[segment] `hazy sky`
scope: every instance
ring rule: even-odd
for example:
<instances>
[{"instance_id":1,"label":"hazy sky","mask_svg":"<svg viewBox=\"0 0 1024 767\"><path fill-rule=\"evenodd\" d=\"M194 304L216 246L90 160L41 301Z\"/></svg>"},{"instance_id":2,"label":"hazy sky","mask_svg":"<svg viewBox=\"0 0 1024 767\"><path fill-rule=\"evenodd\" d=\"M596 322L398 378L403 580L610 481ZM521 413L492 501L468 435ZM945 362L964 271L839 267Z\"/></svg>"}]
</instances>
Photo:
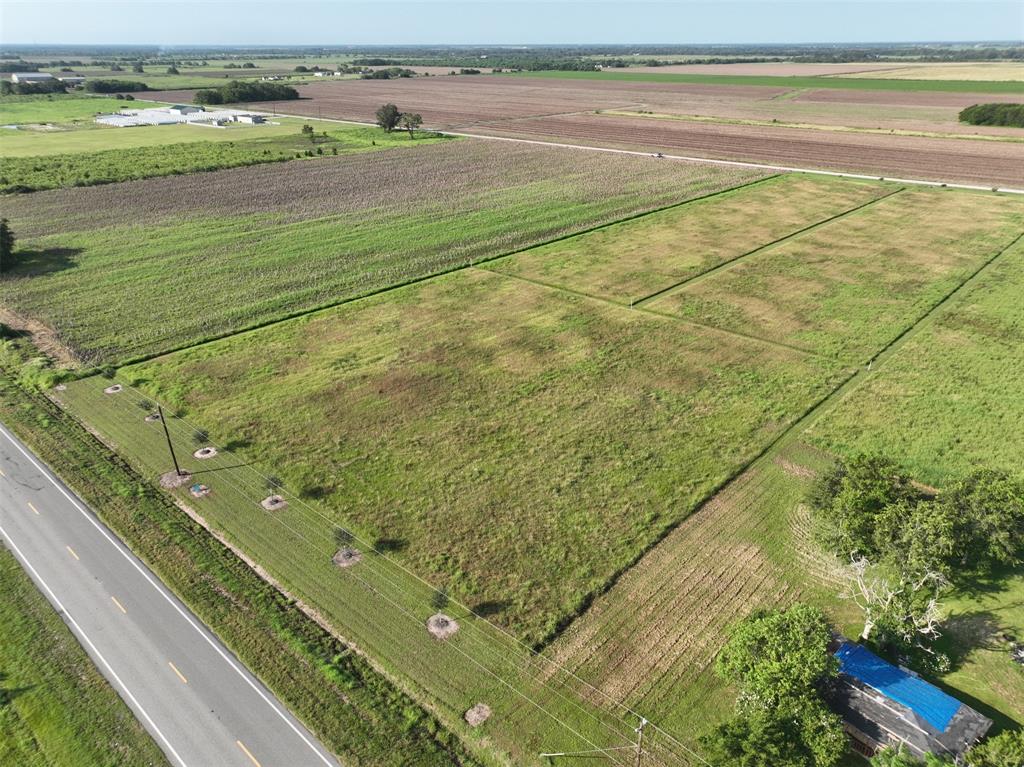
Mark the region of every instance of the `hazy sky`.
<instances>
[{"instance_id":1,"label":"hazy sky","mask_svg":"<svg viewBox=\"0 0 1024 767\"><path fill-rule=\"evenodd\" d=\"M285 0L178 2L159 0L53 2L49 0L0 0L0 43L91 43L341 45L440 43L720 43L991 40L1024 39L1024 2L1017 0L820 0L813 2L774 2L767 0L719 0L715 2L599 2L526 0L445 2L438 0L361 2Z\"/></svg>"}]
</instances>

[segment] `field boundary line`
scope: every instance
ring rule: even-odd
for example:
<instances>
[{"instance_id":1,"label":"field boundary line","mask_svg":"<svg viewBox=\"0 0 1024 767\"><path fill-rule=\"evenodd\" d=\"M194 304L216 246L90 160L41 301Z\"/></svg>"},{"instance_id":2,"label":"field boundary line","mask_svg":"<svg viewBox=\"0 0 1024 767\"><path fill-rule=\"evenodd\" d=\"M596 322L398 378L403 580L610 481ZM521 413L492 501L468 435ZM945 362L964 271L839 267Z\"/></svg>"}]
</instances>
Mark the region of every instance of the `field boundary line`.
<instances>
[{"instance_id":1,"label":"field boundary line","mask_svg":"<svg viewBox=\"0 0 1024 767\"><path fill-rule=\"evenodd\" d=\"M461 262L440 270L327 303L299 310L252 325L190 342L176 347L111 362L115 369L143 363L179 352L253 332L284 322L328 311L335 308L424 282L541 247L551 245L562 241L696 202L735 192L748 187L782 178L781 172L757 178L734 186L646 210L636 212L615 220L598 223L577 231L561 234L552 238L522 246L510 251ZM95 373L97 368L85 368L77 378L84 378Z\"/></svg>"},{"instance_id":2,"label":"field boundary line","mask_svg":"<svg viewBox=\"0 0 1024 767\"><path fill-rule=\"evenodd\" d=\"M692 284L699 282L720 272L727 270L741 261L764 252L798 237L863 210L905 191L906 187L901 187L893 191L806 226L718 264L708 269L632 302L634 306L642 306Z\"/></svg>"},{"instance_id":3,"label":"field boundary line","mask_svg":"<svg viewBox=\"0 0 1024 767\"><path fill-rule=\"evenodd\" d=\"M1024 188L999 187L927 180L899 178L858 173L750 162L671 154L661 154L663 159L768 170L780 173L790 172L888 182L913 185L1024 195ZM439 129L424 129L425 131L447 135L486 140L514 142L649 157L655 153L602 146L568 143L564 141L549 141ZM376 127L376 123L348 119L316 117L275 112L261 114L273 116Z\"/></svg>"},{"instance_id":4,"label":"field boundary line","mask_svg":"<svg viewBox=\"0 0 1024 767\"><path fill-rule=\"evenodd\" d=\"M643 313L732 337L737 337L832 362L841 362L834 358L797 346L759 336L719 327L676 315L624 303L605 297L515 274L493 270L485 266L475 265L474 270L523 282L554 291L592 300L612 306L619 309L639 311Z\"/></svg>"}]
</instances>

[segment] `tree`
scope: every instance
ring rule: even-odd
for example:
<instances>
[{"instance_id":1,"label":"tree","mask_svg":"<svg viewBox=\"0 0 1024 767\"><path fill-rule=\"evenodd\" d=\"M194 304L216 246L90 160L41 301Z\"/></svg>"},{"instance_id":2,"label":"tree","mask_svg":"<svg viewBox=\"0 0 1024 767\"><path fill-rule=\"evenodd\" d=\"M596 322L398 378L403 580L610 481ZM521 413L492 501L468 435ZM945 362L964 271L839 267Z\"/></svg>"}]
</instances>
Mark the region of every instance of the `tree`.
<instances>
[{"instance_id":1,"label":"tree","mask_svg":"<svg viewBox=\"0 0 1024 767\"><path fill-rule=\"evenodd\" d=\"M172 65L172 66L168 67L166 71L167 74L172 75L178 75L179 71L176 67Z\"/></svg>"},{"instance_id":2,"label":"tree","mask_svg":"<svg viewBox=\"0 0 1024 767\"><path fill-rule=\"evenodd\" d=\"M716 671L722 678L740 685L742 700L765 706L775 705L784 700L812 696L817 684L838 673L838 661L826 650L831 637L828 621L821 611L808 605L797 604L787 609L755 613L734 626L716 661Z\"/></svg>"},{"instance_id":3,"label":"tree","mask_svg":"<svg viewBox=\"0 0 1024 767\"><path fill-rule=\"evenodd\" d=\"M757 709L740 713L716 728L711 734L701 739L705 755L712 764L723 767L833 767L839 763L847 749L847 739L840 719L817 700L802 701L799 706L787 706L777 710Z\"/></svg>"},{"instance_id":4,"label":"tree","mask_svg":"<svg viewBox=\"0 0 1024 767\"><path fill-rule=\"evenodd\" d=\"M308 124L304 124L301 129L302 134L308 137L312 142L314 139L314 130L313 126Z\"/></svg>"},{"instance_id":5,"label":"tree","mask_svg":"<svg viewBox=\"0 0 1024 767\"><path fill-rule=\"evenodd\" d=\"M144 73L144 68L142 62L138 62L133 65L132 70L135 73Z\"/></svg>"},{"instance_id":6,"label":"tree","mask_svg":"<svg viewBox=\"0 0 1024 767\"><path fill-rule=\"evenodd\" d=\"M0 218L0 273L3 273L12 267L14 262L14 255L15 237L10 227L8 219L4 218Z\"/></svg>"},{"instance_id":7,"label":"tree","mask_svg":"<svg viewBox=\"0 0 1024 767\"><path fill-rule=\"evenodd\" d=\"M422 125L422 118L420 114L416 113L402 113L400 120L401 127L409 132L410 139L414 139L414 131Z\"/></svg>"},{"instance_id":8,"label":"tree","mask_svg":"<svg viewBox=\"0 0 1024 767\"><path fill-rule=\"evenodd\" d=\"M1024 764L1024 730L1008 730L986 740L970 749L965 756L965 767L1019 767Z\"/></svg>"},{"instance_id":9,"label":"tree","mask_svg":"<svg viewBox=\"0 0 1024 767\"><path fill-rule=\"evenodd\" d=\"M948 492L941 495L939 501L953 521L957 549L955 559L956 567L988 575L995 567L1019 565L1024 557L1024 485L1004 472L993 470L979 470L953 485Z\"/></svg>"},{"instance_id":10,"label":"tree","mask_svg":"<svg viewBox=\"0 0 1024 767\"><path fill-rule=\"evenodd\" d=\"M431 598L431 606L438 611L445 609L449 603L449 597L446 588L442 588L435 591Z\"/></svg>"},{"instance_id":11,"label":"tree","mask_svg":"<svg viewBox=\"0 0 1024 767\"><path fill-rule=\"evenodd\" d=\"M816 482L808 498L815 516L818 537L826 547L844 559L851 556L873 556L879 554L873 534L877 515L887 506L903 501L915 501L918 497L904 471L894 462L881 456L860 455L848 461L839 463Z\"/></svg>"},{"instance_id":12,"label":"tree","mask_svg":"<svg viewBox=\"0 0 1024 767\"><path fill-rule=\"evenodd\" d=\"M390 134L398 124L401 117L401 113L395 105L389 103L381 106L376 112L376 124Z\"/></svg>"}]
</instances>

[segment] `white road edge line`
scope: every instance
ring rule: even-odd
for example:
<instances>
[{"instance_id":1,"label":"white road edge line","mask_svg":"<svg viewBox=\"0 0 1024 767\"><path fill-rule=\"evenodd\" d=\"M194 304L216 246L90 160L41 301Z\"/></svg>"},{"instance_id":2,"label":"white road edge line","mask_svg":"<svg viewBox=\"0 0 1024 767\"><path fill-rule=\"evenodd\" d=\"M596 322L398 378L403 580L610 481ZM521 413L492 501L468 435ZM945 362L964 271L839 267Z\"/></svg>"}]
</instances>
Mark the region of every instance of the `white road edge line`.
<instances>
[{"instance_id":1,"label":"white road edge line","mask_svg":"<svg viewBox=\"0 0 1024 767\"><path fill-rule=\"evenodd\" d=\"M312 751L329 767L336 767L336 763L331 760L304 735L295 724L221 648L209 632L195 623L192 619L177 603L162 585L154 581L126 549L125 544L119 544L89 512L82 508L51 474L48 470L39 464L32 455L25 451L4 425L0 424L0 431L57 489L114 547L157 591L223 659L267 704Z\"/></svg>"},{"instance_id":2,"label":"white road edge line","mask_svg":"<svg viewBox=\"0 0 1024 767\"><path fill-rule=\"evenodd\" d=\"M944 187L977 191L992 191L994 187L999 192L1024 195L1024 189L913 179L907 179L859 173L807 168L671 154L661 154L663 159L788 172L877 181L881 178L890 182L935 187ZM443 135L553 147L585 150L645 157L652 157L656 152L621 149L610 147L577 144L455 131L439 130L424 128L424 131ZM266 116L347 124L375 127L376 123L281 113L257 113Z\"/></svg>"},{"instance_id":3,"label":"white road edge line","mask_svg":"<svg viewBox=\"0 0 1024 767\"><path fill-rule=\"evenodd\" d=\"M48 593L52 602L71 625L78 637L90 647L95 657L106 667L112 677L130 700L137 710L146 720L157 735L164 743L171 754L183 767L187 765L149 715L111 666L82 629L49 586L0 524L0 533L17 555L22 564L28 568L35 579Z\"/></svg>"}]
</instances>

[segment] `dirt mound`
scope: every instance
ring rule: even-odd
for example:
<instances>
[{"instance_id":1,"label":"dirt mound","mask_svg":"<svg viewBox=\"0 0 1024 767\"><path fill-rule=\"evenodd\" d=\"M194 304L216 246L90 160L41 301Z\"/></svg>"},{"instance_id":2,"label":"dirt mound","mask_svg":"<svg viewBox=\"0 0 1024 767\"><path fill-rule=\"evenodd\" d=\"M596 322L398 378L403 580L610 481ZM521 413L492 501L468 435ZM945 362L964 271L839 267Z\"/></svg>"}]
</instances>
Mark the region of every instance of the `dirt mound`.
<instances>
[{"instance_id":1,"label":"dirt mound","mask_svg":"<svg viewBox=\"0 0 1024 767\"><path fill-rule=\"evenodd\" d=\"M284 498L279 495L271 495L261 501L261 505L265 510L274 511L283 510L288 505Z\"/></svg>"},{"instance_id":2,"label":"dirt mound","mask_svg":"<svg viewBox=\"0 0 1024 767\"><path fill-rule=\"evenodd\" d=\"M123 390L123 386L120 384L114 384L109 386L104 389L104 393L110 395L119 393Z\"/></svg>"},{"instance_id":3,"label":"dirt mound","mask_svg":"<svg viewBox=\"0 0 1024 767\"><path fill-rule=\"evenodd\" d=\"M465 712L464 717L465 721L472 726L476 727L480 725L490 717L492 712L489 706L483 703L477 703Z\"/></svg>"},{"instance_id":4,"label":"dirt mound","mask_svg":"<svg viewBox=\"0 0 1024 767\"><path fill-rule=\"evenodd\" d=\"M338 550L332 559L333 563L338 567L345 568L353 566L361 561L362 557L361 552L356 549L347 547Z\"/></svg>"},{"instance_id":5,"label":"dirt mound","mask_svg":"<svg viewBox=\"0 0 1024 767\"><path fill-rule=\"evenodd\" d=\"M459 624L452 618L441 613L437 613L429 618L426 623L427 629L431 635L440 640L446 640L455 634L459 629Z\"/></svg>"},{"instance_id":6,"label":"dirt mound","mask_svg":"<svg viewBox=\"0 0 1024 767\"><path fill-rule=\"evenodd\" d=\"M198 459L203 460L212 458L216 456L218 452L215 447L207 446L195 451L192 455Z\"/></svg>"},{"instance_id":7,"label":"dirt mound","mask_svg":"<svg viewBox=\"0 0 1024 767\"><path fill-rule=\"evenodd\" d=\"M179 474L174 471L170 471L160 476L160 487L167 489L173 489L185 486L190 483L192 478L190 474L186 472Z\"/></svg>"}]
</instances>

